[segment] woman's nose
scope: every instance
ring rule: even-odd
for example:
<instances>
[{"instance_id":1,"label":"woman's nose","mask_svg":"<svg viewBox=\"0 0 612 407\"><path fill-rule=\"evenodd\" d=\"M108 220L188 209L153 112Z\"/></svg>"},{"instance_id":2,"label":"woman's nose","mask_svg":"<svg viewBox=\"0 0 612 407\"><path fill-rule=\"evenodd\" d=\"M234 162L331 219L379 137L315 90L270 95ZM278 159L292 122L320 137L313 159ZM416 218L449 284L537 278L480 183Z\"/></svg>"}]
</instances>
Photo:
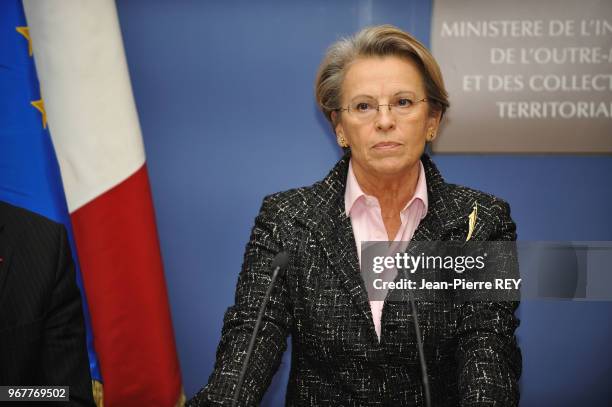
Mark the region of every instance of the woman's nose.
<instances>
[{"instance_id":1,"label":"woman's nose","mask_svg":"<svg viewBox=\"0 0 612 407\"><path fill-rule=\"evenodd\" d=\"M387 104L380 106L376 116L376 129L386 131L393 129L395 126L395 116Z\"/></svg>"}]
</instances>

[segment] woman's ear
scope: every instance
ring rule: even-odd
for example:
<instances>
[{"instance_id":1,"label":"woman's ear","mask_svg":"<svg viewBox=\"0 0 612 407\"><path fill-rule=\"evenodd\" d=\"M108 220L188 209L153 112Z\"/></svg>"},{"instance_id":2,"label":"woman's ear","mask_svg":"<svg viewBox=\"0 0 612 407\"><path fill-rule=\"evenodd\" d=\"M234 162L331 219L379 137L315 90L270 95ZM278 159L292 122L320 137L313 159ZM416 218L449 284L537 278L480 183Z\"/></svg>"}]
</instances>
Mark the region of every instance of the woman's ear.
<instances>
[{"instance_id":1,"label":"woman's ear","mask_svg":"<svg viewBox=\"0 0 612 407\"><path fill-rule=\"evenodd\" d=\"M434 140L437 137L441 118L441 111L437 111L431 113L428 119L427 132L427 141L430 142Z\"/></svg>"},{"instance_id":2,"label":"woman's ear","mask_svg":"<svg viewBox=\"0 0 612 407\"><path fill-rule=\"evenodd\" d=\"M335 110L331 114L332 123L333 123L338 145L343 148L347 148L349 145L344 133L343 125L339 119L338 114Z\"/></svg>"}]
</instances>

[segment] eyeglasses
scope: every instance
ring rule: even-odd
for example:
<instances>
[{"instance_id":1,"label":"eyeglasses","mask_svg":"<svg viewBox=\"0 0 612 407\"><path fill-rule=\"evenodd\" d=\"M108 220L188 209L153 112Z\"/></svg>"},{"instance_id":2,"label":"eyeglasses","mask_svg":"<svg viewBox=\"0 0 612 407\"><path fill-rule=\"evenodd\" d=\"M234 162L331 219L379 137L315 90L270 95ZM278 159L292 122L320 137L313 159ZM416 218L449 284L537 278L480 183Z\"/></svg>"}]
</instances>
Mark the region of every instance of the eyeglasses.
<instances>
[{"instance_id":1,"label":"eyeglasses","mask_svg":"<svg viewBox=\"0 0 612 407\"><path fill-rule=\"evenodd\" d=\"M347 111L352 116L362 121L372 121L383 106L387 106L390 112L398 116L408 116L416 112L415 108L418 103L429 100L426 97L418 100L412 100L411 98L404 96L396 96L387 104L378 104L378 101L372 98L359 98L350 103L347 107L336 109L338 111Z\"/></svg>"}]
</instances>

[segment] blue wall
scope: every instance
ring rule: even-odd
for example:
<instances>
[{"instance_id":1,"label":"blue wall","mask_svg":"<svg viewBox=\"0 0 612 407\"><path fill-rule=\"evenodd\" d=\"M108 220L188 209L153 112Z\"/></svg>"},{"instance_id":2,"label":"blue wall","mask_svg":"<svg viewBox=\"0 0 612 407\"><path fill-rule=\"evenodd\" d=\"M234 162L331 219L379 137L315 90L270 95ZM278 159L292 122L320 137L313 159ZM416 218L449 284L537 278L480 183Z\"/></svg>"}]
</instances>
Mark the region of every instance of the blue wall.
<instances>
[{"instance_id":1,"label":"blue wall","mask_svg":"<svg viewBox=\"0 0 612 407\"><path fill-rule=\"evenodd\" d=\"M316 108L313 95L314 74L325 50L337 37L350 34L367 24L393 23L429 43L431 4L427 1L247 1L205 1L118 0L118 8L134 91L143 130L177 342L186 394L191 397L206 382L212 369L224 312L233 301L235 283L253 221L265 194L313 182L323 177L341 154L326 123ZM539 156L435 155L434 159L447 179L496 194L510 201L520 240L612 240L611 188L612 156ZM612 340L612 303L524 302L519 310L522 323L519 333L524 359L522 406L608 405L612 361L606 347ZM287 354L263 405L283 404L289 360Z\"/></svg>"}]
</instances>

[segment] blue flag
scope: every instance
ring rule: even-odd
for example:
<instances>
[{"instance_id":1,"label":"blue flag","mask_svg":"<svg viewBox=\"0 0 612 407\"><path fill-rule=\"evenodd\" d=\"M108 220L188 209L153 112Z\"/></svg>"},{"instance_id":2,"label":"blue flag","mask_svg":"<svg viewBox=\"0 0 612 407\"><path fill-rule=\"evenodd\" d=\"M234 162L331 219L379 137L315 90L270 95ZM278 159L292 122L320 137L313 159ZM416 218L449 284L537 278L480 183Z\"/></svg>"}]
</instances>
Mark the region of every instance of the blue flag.
<instances>
[{"instance_id":1,"label":"blue flag","mask_svg":"<svg viewBox=\"0 0 612 407\"><path fill-rule=\"evenodd\" d=\"M44 105L35 69L31 42L21 0L3 0L0 4L0 157L0 200L25 208L64 224L68 232L70 244L76 267L77 283L81 291L86 328L87 344L92 379L102 381L97 357L94 348L89 312L81 275L59 167L49 132Z\"/></svg>"}]
</instances>

